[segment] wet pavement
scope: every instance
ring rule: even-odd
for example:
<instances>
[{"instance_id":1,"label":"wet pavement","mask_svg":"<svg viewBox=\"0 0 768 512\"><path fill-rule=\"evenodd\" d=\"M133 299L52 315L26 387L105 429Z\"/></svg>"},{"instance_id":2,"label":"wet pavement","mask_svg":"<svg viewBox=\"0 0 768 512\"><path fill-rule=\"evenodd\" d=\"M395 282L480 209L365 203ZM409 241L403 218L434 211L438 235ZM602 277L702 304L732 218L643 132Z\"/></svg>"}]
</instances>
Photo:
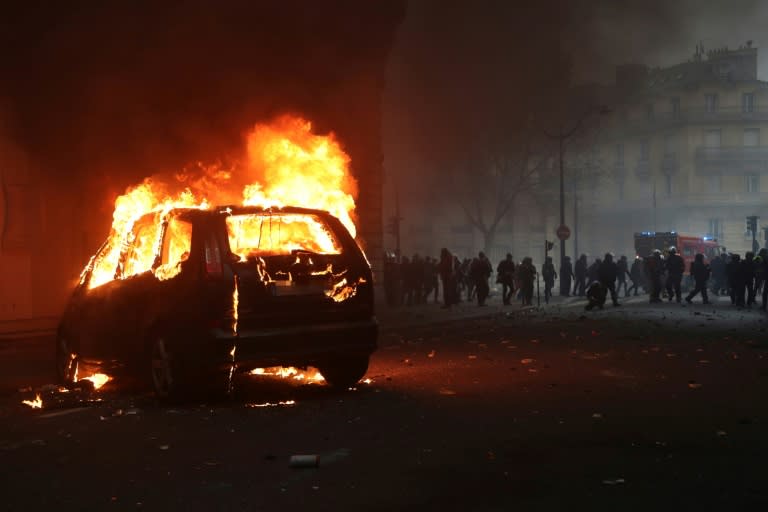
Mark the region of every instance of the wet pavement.
<instances>
[{"instance_id":1,"label":"wet pavement","mask_svg":"<svg viewBox=\"0 0 768 512\"><path fill-rule=\"evenodd\" d=\"M0 343L0 458L5 468L1 486L4 511L55 508L62 510L300 510L424 510L540 510L587 509L620 510L737 508L768 505L764 466L768 455L768 340L765 335L765 315L757 311L738 311L723 303L710 306L649 305L635 298L624 306L585 314L580 303L568 301L542 309L463 306L449 313L432 305L382 314L384 330L365 382L344 393L291 377L239 376L231 401L165 405L143 392L122 390L112 381L99 391L60 391L50 383L52 341L47 338ZM288 463L292 455L318 455L318 467L294 468ZM20 402L32 399L40 391L44 407L36 410Z\"/></svg>"}]
</instances>

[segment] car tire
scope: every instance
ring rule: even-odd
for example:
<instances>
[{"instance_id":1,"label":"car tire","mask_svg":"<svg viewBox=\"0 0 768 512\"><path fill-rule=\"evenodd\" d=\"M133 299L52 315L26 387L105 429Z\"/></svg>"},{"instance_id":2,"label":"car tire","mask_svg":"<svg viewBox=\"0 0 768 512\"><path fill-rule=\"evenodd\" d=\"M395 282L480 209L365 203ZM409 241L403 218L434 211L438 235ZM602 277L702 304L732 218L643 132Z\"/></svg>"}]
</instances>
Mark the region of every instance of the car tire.
<instances>
[{"instance_id":1,"label":"car tire","mask_svg":"<svg viewBox=\"0 0 768 512\"><path fill-rule=\"evenodd\" d=\"M151 382L154 393L160 399L166 401L179 401L195 398L218 400L225 398L230 394L232 388L231 384L232 372L219 371L215 372L197 365L182 364L179 357L174 355L173 346L169 343L168 338L161 335L153 336L150 348L150 360Z\"/></svg>"},{"instance_id":2,"label":"car tire","mask_svg":"<svg viewBox=\"0 0 768 512\"><path fill-rule=\"evenodd\" d=\"M79 361L73 345L72 338L63 333L59 333L56 338L56 370L58 383L65 386L69 386L75 383Z\"/></svg>"},{"instance_id":3,"label":"car tire","mask_svg":"<svg viewBox=\"0 0 768 512\"><path fill-rule=\"evenodd\" d=\"M167 338L160 335L155 335L150 342L150 372L152 388L156 396L162 400L166 400L178 398L180 386L177 364L169 345Z\"/></svg>"},{"instance_id":4,"label":"car tire","mask_svg":"<svg viewBox=\"0 0 768 512\"><path fill-rule=\"evenodd\" d=\"M334 358L320 365L318 369L325 380L330 386L340 389L345 389L355 386L366 373L369 365L369 356L365 355L347 355Z\"/></svg>"}]
</instances>

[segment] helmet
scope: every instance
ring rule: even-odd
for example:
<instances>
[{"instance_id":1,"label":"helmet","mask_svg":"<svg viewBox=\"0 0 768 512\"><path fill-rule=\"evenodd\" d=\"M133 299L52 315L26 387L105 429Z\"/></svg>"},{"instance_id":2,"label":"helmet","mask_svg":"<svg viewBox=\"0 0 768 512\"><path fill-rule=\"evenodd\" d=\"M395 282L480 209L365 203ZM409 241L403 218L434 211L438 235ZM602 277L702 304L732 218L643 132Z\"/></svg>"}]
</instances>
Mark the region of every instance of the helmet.
<instances>
[{"instance_id":1,"label":"helmet","mask_svg":"<svg viewBox=\"0 0 768 512\"><path fill-rule=\"evenodd\" d=\"M675 246L670 246L669 251L670 254L676 254L677 250Z\"/></svg>"}]
</instances>

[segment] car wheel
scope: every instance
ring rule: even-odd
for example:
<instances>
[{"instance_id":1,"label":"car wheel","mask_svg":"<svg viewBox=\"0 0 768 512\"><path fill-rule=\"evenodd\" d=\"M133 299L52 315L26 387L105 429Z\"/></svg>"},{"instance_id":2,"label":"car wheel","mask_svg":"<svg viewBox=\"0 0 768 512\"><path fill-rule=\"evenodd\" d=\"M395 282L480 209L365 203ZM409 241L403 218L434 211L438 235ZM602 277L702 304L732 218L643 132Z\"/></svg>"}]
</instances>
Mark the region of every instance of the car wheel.
<instances>
[{"instance_id":1,"label":"car wheel","mask_svg":"<svg viewBox=\"0 0 768 512\"><path fill-rule=\"evenodd\" d=\"M163 400L178 401L201 398L219 400L229 395L231 391L231 372L225 371L215 371L187 360L183 365L179 358L175 356L168 339L162 336L156 336L153 340L151 346L151 373L153 389L157 397Z\"/></svg>"},{"instance_id":2,"label":"car wheel","mask_svg":"<svg viewBox=\"0 0 768 512\"><path fill-rule=\"evenodd\" d=\"M175 395L178 387L177 376L175 370L175 366L172 355L169 349L167 340L163 336L158 336L153 339L151 346L151 374L153 390L159 398L166 399Z\"/></svg>"},{"instance_id":3,"label":"car wheel","mask_svg":"<svg viewBox=\"0 0 768 512\"><path fill-rule=\"evenodd\" d=\"M335 388L346 389L355 385L359 382L368 370L369 358L367 355L346 355L334 358L320 365L318 369L328 384Z\"/></svg>"},{"instance_id":4,"label":"car wheel","mask_svg":"<svg viewBox=\"0 0 768 512\"><path fill-rule=\"evenodd\" d=\"M73 348L71 338L63 334L59 334L56 339L56 363L57 377L60 384L65 385L69 385L74 384L77 376L78 364L78 357Z\"/></svg>"}]
</instances>

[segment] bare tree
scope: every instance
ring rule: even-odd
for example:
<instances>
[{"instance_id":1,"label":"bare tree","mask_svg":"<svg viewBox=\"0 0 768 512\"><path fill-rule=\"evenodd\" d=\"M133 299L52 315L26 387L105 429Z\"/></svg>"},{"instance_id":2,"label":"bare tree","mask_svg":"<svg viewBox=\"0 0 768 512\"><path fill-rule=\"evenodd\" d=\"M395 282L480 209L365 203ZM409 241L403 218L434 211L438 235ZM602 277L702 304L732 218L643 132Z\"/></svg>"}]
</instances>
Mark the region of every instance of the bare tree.
<instances>
[{"instance_id":1,"label":"bare tree","mask_svg":"<svg viewBox=\"0 0 768 512\"><path fill-rule=\"evenodd\" d=\"M495 241L500 223L511 214L518 199L521 195L536 188L548 169L553 150L532 130L528 129L518 135L495 141L489 141L481 146L477 144L454 168L452 177L453 191L468 223L480 232L483 237L483 246L486 253L490 253Z\"/></svg>"}]
</instances>

